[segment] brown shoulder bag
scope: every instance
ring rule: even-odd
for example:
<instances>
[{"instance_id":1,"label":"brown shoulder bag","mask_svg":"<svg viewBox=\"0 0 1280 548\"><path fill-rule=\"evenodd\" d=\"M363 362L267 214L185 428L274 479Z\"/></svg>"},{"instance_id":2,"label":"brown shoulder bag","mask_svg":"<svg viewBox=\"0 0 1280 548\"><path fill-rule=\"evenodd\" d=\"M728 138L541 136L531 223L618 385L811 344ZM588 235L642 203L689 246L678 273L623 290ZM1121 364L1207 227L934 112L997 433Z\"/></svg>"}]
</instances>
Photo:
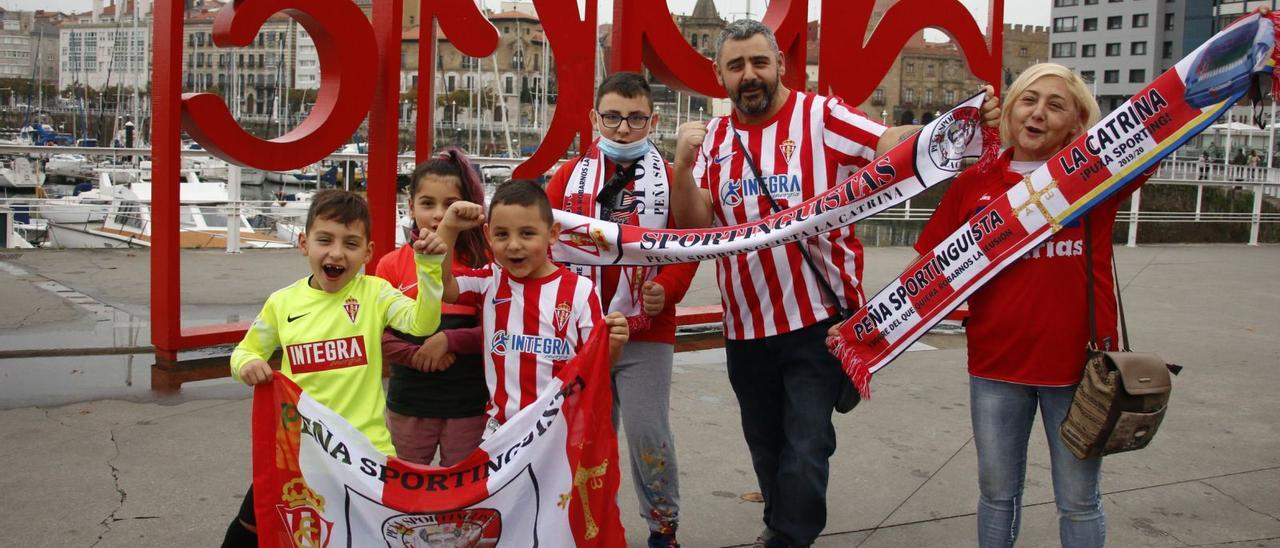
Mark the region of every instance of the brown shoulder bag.
<instances>
[{"instance_id":1,"label":"brown shoulder bag","mask_svg":"<svg viewBox=\"0 0 1280 548\"><path fill-rule=\"evenodd\" d=\"M1092 253L1087 215L1084 221L1086 262L1088 270L1087 300L1090 329L1090 342L1082 379L1076 390L1070 409L1059 429L1063 441L1077 458L1084 459L1144 448L1150 443L1165 415L1171 391L1171 377L1181 371L1181 366L1167 363L1156 354L1131 352L1118 282L1116 280L1116 294L1121 332L1121 351L1099 351L1095 313ZM1112 274L1115 278L1114 256Z\"/></svg>"}]
</instances>

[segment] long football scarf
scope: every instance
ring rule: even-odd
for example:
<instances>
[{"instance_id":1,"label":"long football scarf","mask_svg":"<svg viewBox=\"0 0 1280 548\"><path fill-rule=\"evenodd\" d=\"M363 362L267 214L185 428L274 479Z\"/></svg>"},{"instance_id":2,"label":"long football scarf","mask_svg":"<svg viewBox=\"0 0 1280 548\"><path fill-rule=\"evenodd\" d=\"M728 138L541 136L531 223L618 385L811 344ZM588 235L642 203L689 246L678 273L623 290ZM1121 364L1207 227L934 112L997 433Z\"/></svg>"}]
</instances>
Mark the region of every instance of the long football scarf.
<instances>
[{"instance_id":1,"label":"long football scarf","mask_svg":"<svg viewBox=\"0 0 1280 548\"><path fill-rule=\"evenodd\" d=\"M1275 13L1270 20L1255 14L1235 22L1174 66L1004 194L971 217L968 222L920 258L839 327L839 335L828 338L828 346L841 361L864 399L870 396L869 378L1004 268L1131 181L1208 126L1245 93L1255 75L1272 74L1280 50L1276 46Z\"/></svg>"},{"instance_id":2,"label":"long football scarf","mask_svg":"<svg viewBox=\"0 0 1280 548\"><path fill-rule=\"evenodd\" d=\"M552 248L553 260L562 263L585 265L655 265L708 260L781 245L815 236L859 221L909 199L930 187L953 178L960 170L963 159L986 155L994 158L995 139L981 136L995 134L988 128L980 129L980 109L984 96L979 93L941 116L881 157L830 189L788 209L749 223L708 229L680 230L622 225L564 211L555 210L555 218L562 228L559 239Z\"/></svg>"},{"instance_id":3,"label":"long football scarf","mask_svg":"<svg viewBox=\"0 0 1280 548\"><path fill-rule=\"evenodd\" d=\"M341 416L315 401L282 374L255 389L253 408L253 456L255 511L261 546L588 546L611 547L626 544L616 501L619 478L617 444L610 419L611 397L606 328L597 328L579 354L532 404L510 419L465 460L447 469L418 465L384 455Z\"/></svg>"},{"instance_id":4,"label":"long football scarf","mask_svg":"<svg viewBox=\"0 0 1280 548\"><path fill-rule=\"evenodd\" d=\"M654 146L635 163L633 188L622 188L617 190L607 218L597 200L607 183L604 179L604 155L594 143L574 167L570 179L565 187L564 210L578 215L624 225L632 225L650 229L662 229L668 226L670 186L665 162ZM649 326L649 317L642 313L641 289L644 283L654 279L657 268L642 266L619 266L619 278L613 295L607 302L604 294L599 295L607 311L620 311L626 316L633 331L645 329ZM578 274L592 280L599 294L603 289L601 267L584 264L569 264L568 268Z\"/></svg>"}]
</instances>

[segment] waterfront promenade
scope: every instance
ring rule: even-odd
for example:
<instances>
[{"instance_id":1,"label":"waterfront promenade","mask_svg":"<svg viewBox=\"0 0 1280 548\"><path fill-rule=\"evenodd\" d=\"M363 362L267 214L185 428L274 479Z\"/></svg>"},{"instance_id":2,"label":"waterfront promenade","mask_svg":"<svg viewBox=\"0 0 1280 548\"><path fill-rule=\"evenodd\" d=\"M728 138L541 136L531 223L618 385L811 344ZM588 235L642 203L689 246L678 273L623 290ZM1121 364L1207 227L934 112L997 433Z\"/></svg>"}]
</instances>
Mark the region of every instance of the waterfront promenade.
<instances>
[{"instance_id":1,"label":"waterfront promenade","mask_svg":"<svg viewBox=\"0 0 1280 548\"><path fill-rule=\"evenodd\" d=\"M216 546L249 481L249 389L224 379L188 383L177 396L150 393L148 254L143 251L0 251L0 462L0 546ZM1103 487L1111 547L1180 546L1280 547L1280 250L1280 246L1221 245L1117 247L1117 257L1133 345L1187 367L1175 381L1170 412L1151 448L1106 459ZM936 333L873 379L873 399L835 420L840 444L832 463L828 526L817 547L974 546L976 468L969 421L963 335ZM671 410L680 462L683 516L680 539L689 548L749 545L760 529L760 504L746 500L757 490L724 369L722 349L677 354ZM229 255L212 250L184 254L184 316L193 323L250 320L268 293L306 274L306 264L296 250ZM1057 532L1043 431L1038 424L1032 435L1021 546L1057 546ZM867 248L867 287L877 290L915 255L909 248ZM645 533L627 473L619 497L631 546L642 546ZM713 264L703 264L686 305L717 304Z\"/></svg>"}]
</instances>

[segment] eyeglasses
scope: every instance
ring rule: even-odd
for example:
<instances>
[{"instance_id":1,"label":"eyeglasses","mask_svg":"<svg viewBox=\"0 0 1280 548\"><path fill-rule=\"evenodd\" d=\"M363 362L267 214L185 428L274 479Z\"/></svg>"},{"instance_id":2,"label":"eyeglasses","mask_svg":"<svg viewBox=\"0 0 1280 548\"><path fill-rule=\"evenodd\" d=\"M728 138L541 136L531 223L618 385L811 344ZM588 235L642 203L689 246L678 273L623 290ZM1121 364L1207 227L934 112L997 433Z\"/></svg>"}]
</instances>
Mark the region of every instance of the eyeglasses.
<instances>
[{"instance_id":1,"label":"eyeglasses","mask_svg":"<svg viewBox=\"0 0 1280 548\"><path fill-rule=\"evenodd\" d=\"M627 122L627 125L632 129L644 129L647 125L652 115L638 114L632 114L625 117L615 113L604 113L597 111L603 126L610 129L619 128L624 118Z\"/></svg>"}]
</instances>

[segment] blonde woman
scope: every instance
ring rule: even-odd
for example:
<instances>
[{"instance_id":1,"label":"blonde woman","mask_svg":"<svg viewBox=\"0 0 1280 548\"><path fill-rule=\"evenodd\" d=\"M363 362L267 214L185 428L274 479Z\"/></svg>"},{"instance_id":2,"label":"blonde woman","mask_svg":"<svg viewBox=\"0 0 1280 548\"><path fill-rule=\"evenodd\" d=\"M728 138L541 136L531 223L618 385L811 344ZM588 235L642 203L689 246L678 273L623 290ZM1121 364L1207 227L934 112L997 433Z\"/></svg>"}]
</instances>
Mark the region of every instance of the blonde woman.
<instances>
[{"instance_id":1,"label":"blonde woman","mask_svg":"<svg viewBox=\"0 0 1280 548\"><path fill-rule=\"evenodd\" d=\"M1113 348L1116 344L1116 310L1111 272L1113 220L1122 196L1115 196L1086 214L1088 222L1074 221L998 275L969 299L970 317L967 329L972 421L977 452L980 495L978 507L978 536L981 547L1012 546L1018 535L1028 443L1038 406L1048 439L1061 542L1064 547L1103 546L1106 527L1099 492L1101 459L1079 460L1065 447L1056 430L1065 416L1083 369L1089 333L1086 298L1089 274L1086 259L1085 230L1090 233L1096 314L1100 345ZM1016 184L1099 120L1099 107L1079 76L1061 65L1047 63L1030 66L1007 91L1001 111L1000 134L1005 148L994 166L966 170L952 183L915 247L924 254L981 209Z\"/></svg>"}]
</instances>

